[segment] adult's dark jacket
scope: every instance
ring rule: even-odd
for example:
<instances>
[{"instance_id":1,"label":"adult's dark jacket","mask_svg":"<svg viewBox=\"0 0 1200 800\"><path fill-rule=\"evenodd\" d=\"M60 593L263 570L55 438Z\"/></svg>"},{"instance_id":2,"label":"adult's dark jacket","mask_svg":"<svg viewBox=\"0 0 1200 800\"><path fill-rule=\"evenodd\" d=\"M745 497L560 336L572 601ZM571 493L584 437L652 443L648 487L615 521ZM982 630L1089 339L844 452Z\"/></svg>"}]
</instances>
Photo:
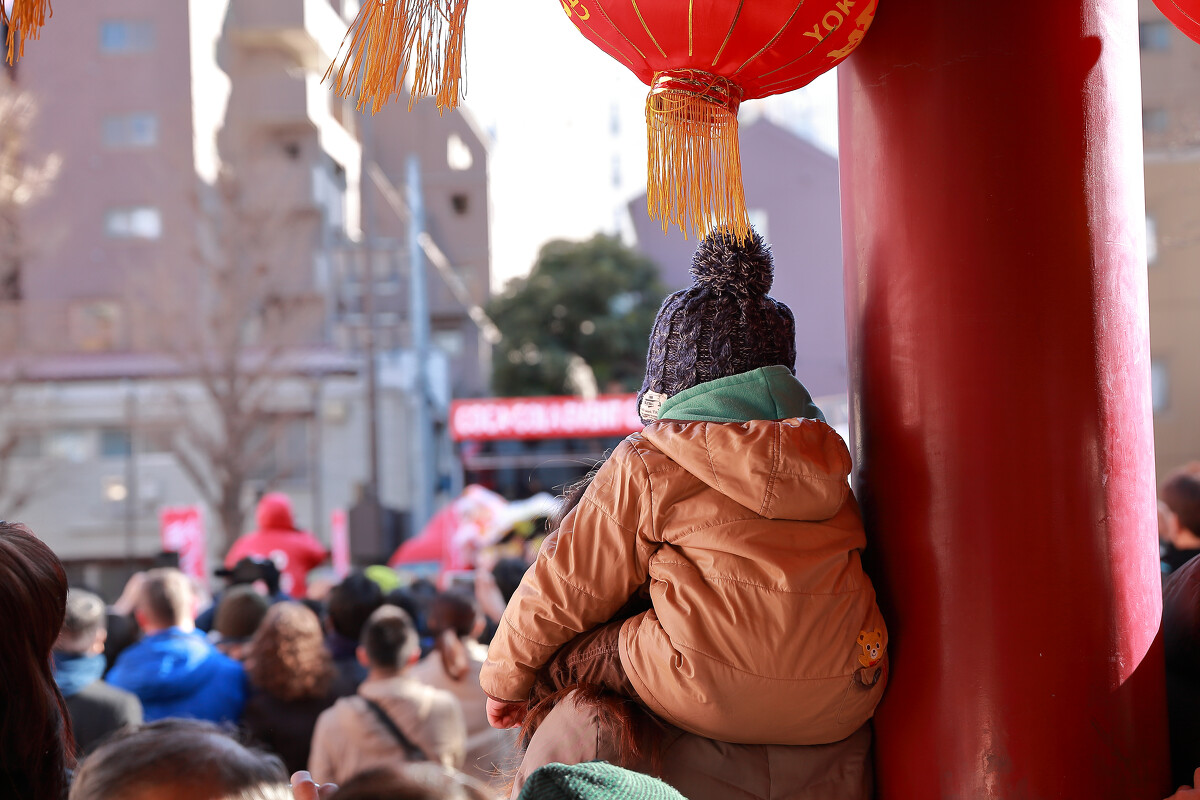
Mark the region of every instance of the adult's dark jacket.
<instances>
[{"instance_id":1,"label":"adult's dark jacket","mask_svg":"<svg viewBox=\"0 0 1200 800\"><path fill-rule=\"evenodd\" d=\"M1200 558L1193 558L1168 576L1164 585L1163 610L1164 644L1167 672L1168 714L1173 785L1192 785L1193 772L1200 763Z\"/></svg>"},{"instance_id":2,"label":"adult's dark jacket","mask_svg":"<svg viewBox=\"0 0 1200 800\"><path fill-rule=\"evenodd\" d=\"M97 681L74 695L65 698L75 739L81 756L89 753L110 734L123 728L141 725L143 721L143 710L140 702L135 695L108 685L102 681Z\"/></svg>"},{"instance_id":3,"label":"adult's dark jacket","mask_svg":"<svg viewBox=\"0 0 1200 800\"><path fill-rule=\"evenodd\" d=\"M109 685L101 679L105 665L105 655L78 655L56 652L54 656L56 681L64 697L71 720L74 737L81 756L89 753L108 735L122 728L139 725L143 722L143 708L136 695Z\"/></svg>"},{"instance_id":4,"label":"adult's dark jacket","mask_svg":"<svg viewBox=\"0 0 1200 800\"><path fill-rule=\"evenodd\" d=\"M313 731L318 717L340 697L355 693L352 685L347 692L339 694L332 691L325 697L292 701L283 701L261 690L253 690L243 711L242 725L254 740L277 754L283 760L289 774L307 769Z\"/></svg>"}]
</instances>

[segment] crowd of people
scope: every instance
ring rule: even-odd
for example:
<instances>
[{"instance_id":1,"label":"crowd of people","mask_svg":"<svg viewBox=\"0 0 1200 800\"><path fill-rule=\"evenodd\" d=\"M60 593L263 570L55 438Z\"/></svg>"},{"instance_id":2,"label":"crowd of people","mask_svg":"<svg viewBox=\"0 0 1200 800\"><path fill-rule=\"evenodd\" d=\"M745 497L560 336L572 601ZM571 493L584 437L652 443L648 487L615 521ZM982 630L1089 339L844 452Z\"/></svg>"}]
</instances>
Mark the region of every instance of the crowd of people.
<instances>
[{"instance_id":1,"label":"crowd of people","mask_svg":"<svg viewBox=\"0 0 1200 800\"><path fill-rule=\"evenodd\" d=\"M229 583L210 608L199 608L201 595L190 577L171 567L136 573L111 606L92 590L69 586L60 561L33 533L18 524L0 523L0 646L0 797L34 798L71 798L184 797L189 786L223 786L236 797L291 797L288 775L305 770L316 782L340 784L340 797L354 796L357 776L373 775L371 786L411 784L408 796L492 798L506 793L517 750L516 732L488 727L477 677L487 650L477 639L489 624L472 592L388 591L357 570L319 596L288 597L271 586L276 570L271 560L250 554L223 572ZM134 626L134 637L110 637L107 630ZM489 575L479 580L479 591L498 591ZM153 794L169 785L184 794ZM395 771L406 764L421 764L420 770ZM197 619L212 623L208 633L198 628Z\"/></svg>"},{"instance_id":2,"label":"crowd of people","mask_svg":"<svg viewBox=\"0 0 1200 800\"><path fill-rule=\"evenodd\" d=\"M625 439L583 482L569 489L532 568L523 562L476 569L471 590L441 590L425 580L402 586L395 573L376 565L336 578L315 570L328 555L316 540L296 528L286 496L270 493L259 502L257 530L237 540L218 575L227 585L208 603L188 575L170 566L136 573L112 605L84 587L69 587L61 562L25 527L0 521L0 795L27 800L226 800L450 800L604 798L763 800L868 800L873 795L870 720L889 679L889 632L860 558L867 536L849 485L850 454L795 376L794 320L788 308L769 297L772 260L758 235L741 244L714 233L701 242L693 266L694 286L668 297L655 320L638 411L646 429ZM1167 477L1160 506L1165 634L1174 765L1187 783L1200 751L1200 524L1200 465L1190 465ZM1175 798L1200 797L1187 786Z\"/></svg>"}]
</instances>

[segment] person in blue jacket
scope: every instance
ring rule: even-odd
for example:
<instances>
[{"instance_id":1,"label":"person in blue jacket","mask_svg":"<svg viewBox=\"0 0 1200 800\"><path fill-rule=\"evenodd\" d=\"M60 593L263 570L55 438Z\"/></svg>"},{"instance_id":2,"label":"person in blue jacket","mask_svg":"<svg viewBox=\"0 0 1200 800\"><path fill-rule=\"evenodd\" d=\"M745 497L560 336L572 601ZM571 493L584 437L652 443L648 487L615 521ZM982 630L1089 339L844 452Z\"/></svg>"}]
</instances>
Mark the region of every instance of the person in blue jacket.
<instances>
[{"instance_id":1,"label":"person in blue jacket","mask_svg":"<svg viewBox=\"0 0 1200 800\"><path fill-rule=\"evenodd\" d=\"M145 636L121 654L107 676L109 684L133 693L142 701L146 722L173 717L193 718L220 723L236 723L240 718L247 694L246 678L241 664L221 653L194 629L196 597L188 578L177 569L164 568L149 571L141 585L134 613Z\"/></svg>"}]
</instances>

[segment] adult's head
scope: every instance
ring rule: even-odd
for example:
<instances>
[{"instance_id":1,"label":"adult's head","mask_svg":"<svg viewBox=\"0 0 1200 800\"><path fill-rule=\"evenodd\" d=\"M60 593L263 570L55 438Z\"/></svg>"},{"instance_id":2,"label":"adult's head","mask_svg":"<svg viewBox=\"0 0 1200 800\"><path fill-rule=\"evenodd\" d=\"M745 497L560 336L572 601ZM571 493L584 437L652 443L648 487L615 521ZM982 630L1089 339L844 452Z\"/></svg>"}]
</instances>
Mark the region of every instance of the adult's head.
<instances>
[{"instance_id":1,"label":"adult's head","mask_svg":"<svg viewBox=\"0 0 1200 800\"><path fill-rule=\"evenodd\" d=\"M92 592L72 587L68 592L63 625L54 647L56 651L70 655L96 655L104 652L106 637L106 608L102 599Z\"/></svg>"},{"instance_id":2,"label":"adult's head","mask_svg":"<svg viewBox=\"0 0 1200 800\"><path fill-rule=\"evenodd\" d=\"M423 604L406 588L396 588L386 593L384 597L384 603L396 606L404 610L412 619L420 632L425 612Z\"/></svg>"},{"instance_id":3,"label":"adult's head","mask_svg":"<svg viewBox=\"0 0 1200 800\"><path fill-rule=\"evenodd\" d=\"M363 629L358 650L359 662L373 671L383 673L400 671L415 662L420 657L420 645L414 624L408 614L396 606L384 605L371 614Z\"/></svg>"},{"instance_id":4,"label":"adult's head","mask_svg":"<svg viewBox=\"0 0 1200 800\"><path fill-rule=\"evenodd\" d=\"M483 631L484 621L474 597L457 592L442 592L430 601L427 617L429 633L434 637L435 644L445 675L457 681L465 680L470 673L471 660L462 639L476 637Z\"/></svg>"},{"instance_id":5,"label":"adult's head","mask_svg":"<svg viewBox=\"0 0 1200 800\"><path fill-rule=\"evenodd\" d=\"M273 596L280 592L281 574L279 568L271 559L260 556L246 556L237 561L233 567L217 569L214 574L227 580L227 586L257 586L261 585L266 594Z\"/></svg>"},{"instance_id":6,"label":"adult's head","mask_svg":"<svg viewBox=\"0 0 1200 800\"><path fill-rule=\"evenodd\" d=\"M482 621L475 598L460 592L441 592L430 603L428 613L428 626L430 634L438 636L445 632L451 632L458 637L466 637L478 635Z\"/></svg>"},{"instance_id":7,"label":"adult's head","mask_svg":"<svg viewBox=\"0 0 1200 800\"><path fill-rule=\"evenodd\" d=\"M325 646L320 621L308 607L296 602L282 602L271 606L248 648L247 672L251 683L268 694L286 702L323 697L328 693L333 676L333 669L330 656Z\"/></svg>"},{"instance_id":8,"label":"adult's head","mask_svg":"<svg viewBox=\"0 0 1200 800\"><path fill-rule=\"evenodd\" d=\"M495 795L468 776L431 763L412 763L401 766L381 767L362 772L343 784L334 796L339 800L484 800Z\"/></svg>"},{"instance_id":9,"label":"adult's head","mask_svg":"<svg viewBox=\"0 0 1200 800\"><path fill-rule=\"evenodd\" d=\"M259 502L256 511L256 521L259 530L290 531L295 531L294 515L290 498L285 493L277 492L272 492L264 495Z\"/></svg>"},{"instance_id":10,"label":"adult's head","mask_svg":"<svg viewBox=\"0 0 1200 800\"><path fill-rule=\"evenodd\" d=\"M331 630L346 639L357 642L368 618L383 603L383 594L378 584L368 578L361 572L356 571L351 573L339 584L330 591L328 602L327 622Z\"/></svg>"},{"instance_id":11,"label":"adult's head","mask_svg":"<svg viewBox=\"0 0 1200 800\"><path fill-rule=\"evenodd\" d=\"M69 795L70 800L156 800L161 797L176 800L290 800L291 795L284 767L279 758L241 745L212 724L194 720L168 719L117 734L91 754L78 770Z\"/></svg>"},{"instance_id":12,"label":"adult's head","mask_svg":"<svg viewBox=\"0 0 1200 800\"><path fill-rule=\"evenodd\" d=\"M1162 499L1176 516L1181 533L1185 531L1200 537L1200 477L1189 465L1172 472L1167 478L1162 487L1161 494Z\"/></svg>"},{"instance_id":13,"label":"adult's head","mask_svg":"<svg viewBox=\"0 0 1200 800\"><path fill-rule=\"evenodd\" d=\"M176 568L158 568L147 572L140 589L134 612L136 619L144 632L151 634L175 627L188 631L193 630L196 601L195 593L187 576Z\"/></svg>"},{"instance_id":14,"label":"adult's head","mask_svg":"<svg viewBox=\"0 0 1200 800\"><path fill-rule=\"evenodd\" d=\"M230 656L240 660L244 657L246 646L259 628L267 614L270 603L251 586L239 585L226 590L222 595L214 617L213 630L219 634L218 648Z\"/></svg>"},{"instance_id":15,"label":"adult's head","mask_svg":"<svg viewBox=\"0 0 1200 800\"><path fill-rule=\"evenodd\" d=\"M1158 531L1160 543L1173 543L1176 539L1178 535L1178 519L1176 515L1164 501L1159 500L1157 504L1158 516Z\"/></svg>"},{"instance_id":16,"label":"adult's head","mask_svg":"<svg viewBox=\"0 0 1200 800\"><path fill-rule=\"evenodd\" d=\"M0 521L0 796L35 799L60 797L66 786L66 768L71 764L73 747L68 715L51 666L51 652L65 617L68 583L63 567L53 552L24 526Z\"/></svg>"},{"instance_id":17,"label":"adult's head","mask_svg":"<svg viewBox=\"0 0 1200 800\"><path fill-rule=\"evenodd\" d=\"M510 600L521 582L530 565L525 559L518 557L508 557L498 561L492 571L497 586L504 598L506 605Z\"/></svg>"},{"instance_id":18,"label":"adult's head","mask_svg":"<svg viewBox=\"0 0 1200 800\"><path fill-rule=\"evenodd\" d=\"M649 341L645 379L638 397L640 419L647 424L657 419L662 401L698 384L768 366L784 366L794 373L796 356L794 316L788 306L767 296L773 282L773 263L768 247L755 231L742 245L722 231L714 231L703 239L694 255L691 269L694 285L666 297L658 313Z\"/></svg>"}]
</instances>

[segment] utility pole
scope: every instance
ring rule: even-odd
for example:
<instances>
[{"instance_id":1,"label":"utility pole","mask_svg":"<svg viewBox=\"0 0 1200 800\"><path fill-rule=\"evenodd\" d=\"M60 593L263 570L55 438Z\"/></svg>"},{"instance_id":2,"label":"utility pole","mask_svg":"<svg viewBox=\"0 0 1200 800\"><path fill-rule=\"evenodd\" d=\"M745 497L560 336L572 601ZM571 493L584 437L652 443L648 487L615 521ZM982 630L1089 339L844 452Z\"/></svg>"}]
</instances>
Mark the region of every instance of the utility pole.
<instances>
[{"instance_id":1,"label":"utility pole","mask_svg":"<svg viewBox=\"0 0 1200 800\"><path fill-rule=\"evenodd\" d=\"M366 426L368 461L368 476L364 499L369 507L370 541L382 542L382 518L379 495L380 479L378 389L375 305L374 232L374 200L372 188L364 185L362 193L362 252L364 261L363 308L365 319L366 401ZM362 144L362 164L372 164L371 130L371 118L369 113L362 116L361 122Z\"/></svg>"},{"instance_id":2,"label":"utility pole","mask_svg":"<svg viewBox=\"0 0 1200 800\"><path fill-rule=\"evenodd\" d=\"M125 537L125 554L127 565L132 566L136 553L137 518L139 503L139 491L137 465L137 439L136 435L138 412L137 386L133 380L126 379L125 410L128 441L128 451L125 462L125 490L124 507Z\"/></svg>"},{"instance_id":3,"label":"utility pole","mask_svg":"<svg viewBox=\"0 0 1200 800\"><path fill-rule=\"evenodd\" d=\"M417 456L413 477L412 530L420 530L432 515L434 477L437 461L435 456L432 432L428 372L430 328L424 253L421 238L424 233L424 208L422 199L420 166L417 154L410 154L407 161L406 189L409 212L410 309L411 342L415 363L415 388L416 412L415 416Z\"/></svg>"}]
</instances>

